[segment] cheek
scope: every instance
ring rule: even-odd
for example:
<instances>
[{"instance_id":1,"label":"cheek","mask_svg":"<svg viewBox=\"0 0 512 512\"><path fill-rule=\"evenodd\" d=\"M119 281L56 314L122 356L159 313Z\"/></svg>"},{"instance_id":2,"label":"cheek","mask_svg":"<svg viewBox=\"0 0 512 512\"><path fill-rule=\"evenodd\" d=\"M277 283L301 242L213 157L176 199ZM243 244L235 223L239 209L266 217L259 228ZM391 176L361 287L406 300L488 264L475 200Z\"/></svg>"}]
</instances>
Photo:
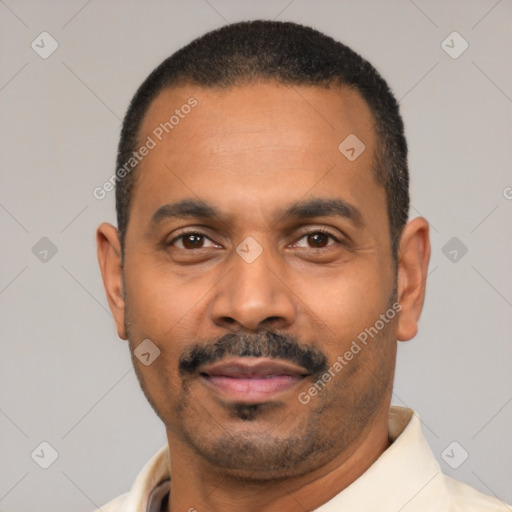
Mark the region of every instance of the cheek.
<instances>
[{"instance_id":1,"label":"cheek","mask_svg":"<svg viewBox=\"0 0 512 512\"><path fill-rule=\"evenodd\" d=\"M150 262L140 261L137 265L133 265L131 273L127 268L126 289L129 319L137 331L157 338L165 336L176 337L175 331L179 332L182 326L194 321L194 317L207 299L206 293L209 288L204 281L190 279L185 282L163 266Z\"/></svg>"},{"instance_id":2,"label":"cheek","mask_svg":"<svg viewBox=\"0 0 512 512\"><path fill-rule=\"evenodd\" d=\"M129 342L133 357L133 362L142 388L149 402L161 417L167 415L178 403L181 392L181 381L178 370L178 361L181 354L194 335L196 324L192 318L195 313L194 305L198 305L203 294L193 286L183 286L176 282L176 277L163 267L140 258L126 266L126 283L127 319L129 323ZM159 355L148 366L136 357L136 348L144 339L148 339L155 345Z\"/></svg>"},{"instance_id":3,"label":"cheek","mask_svg":"<svg viewBox=\"0 0 512 512\"><path fill-rule=\"evenodd\" d=\"M367 328L371 327L390 306L389 301L393 287L392 275L375 264L371 265L353 262L353 264L341 267L322 278L314 278L304 285L303 296L307 298L307 302L312 311L316 314L319 320L324 323L330 334L331 343L330 350L341 350L345 344L349 343Z\"/></svg>"},{"instance_id":4,"label":"cheek","mask_svg":"<svg viewBox=\"0 0 512 512\"><path fill-rule=\"evenodd\" d=\"M183 393L182 384L177 367L177 363L178 355L171 349L167 346L159 345L162 349L159 356L148 366L146 366L134 358L134 365L139 383L144 394L154 410L164 423L168 425L172 423L175 411L183 400Z\"/></svg>"}]
</instances>

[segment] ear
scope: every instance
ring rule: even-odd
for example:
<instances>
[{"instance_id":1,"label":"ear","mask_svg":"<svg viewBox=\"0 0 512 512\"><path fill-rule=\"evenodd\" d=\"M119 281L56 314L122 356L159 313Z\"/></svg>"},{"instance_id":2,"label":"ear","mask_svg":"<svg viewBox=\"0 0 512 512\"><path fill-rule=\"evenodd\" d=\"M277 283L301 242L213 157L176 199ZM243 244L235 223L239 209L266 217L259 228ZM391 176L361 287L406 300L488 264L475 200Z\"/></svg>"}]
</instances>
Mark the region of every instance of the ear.
<instances>
[{"instance_id":1,"label":"ear","mask_svg":"<svg viewBox=\"0 0 512 512\"><path fill-rule=\"evenodd\" d=\"M115 321L118 335L121 339L127 340L127 334L125 328L124 316L125 312L125 304L123 290L123 272L120 243L117 229L109 223L102 223L98 228L96 234L98 260L109 305Z\"/></svg>"},{"instance_id":2,"label":"ear","mask_svg":"<svg viewBox=\"0 0 512 512\"><path fill-rule=\"evenodd\" d=\"M427 273L431 250L429 236L429 224L424 218L418 217L407 223L402 233L398 255L398 299L402 307L399 317L397 333L398 340L407 341L411 339L417 334L419 317L423 308L426 286Z\"/></svg>"}]
</instances>

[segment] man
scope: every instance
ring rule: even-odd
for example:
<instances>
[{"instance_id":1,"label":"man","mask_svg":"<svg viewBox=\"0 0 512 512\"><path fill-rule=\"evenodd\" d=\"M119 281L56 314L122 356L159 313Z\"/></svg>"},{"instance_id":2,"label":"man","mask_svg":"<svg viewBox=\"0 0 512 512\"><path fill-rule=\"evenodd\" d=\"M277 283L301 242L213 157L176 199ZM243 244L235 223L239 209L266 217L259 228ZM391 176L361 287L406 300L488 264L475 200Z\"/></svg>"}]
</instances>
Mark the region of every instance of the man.
<instances>
[{"instance_id":1,"label":"man","mask_svg":"<svg viewBox=\"0 0 512 512\"><path fill-rule=\"evenodd\" d=\"M102 507L103 512L224 511L503 511L507 506L443 475L422 434L418 417L411 410L390 406L397 342L414 338L423 304L430 251L427 221L420 217L407 222L409 202L406 140L397 102L376 70L352 50L315 30L290 23L259 21L230 25L203 36L175 53L152 72L133 97L123 125L115 174L118 229L104 223L97 230L98 256L108 299L120 338L128 340L136 373L148 401L165 425L168 443L147 463L130 492Z\"/></svg>"}]
</instances>

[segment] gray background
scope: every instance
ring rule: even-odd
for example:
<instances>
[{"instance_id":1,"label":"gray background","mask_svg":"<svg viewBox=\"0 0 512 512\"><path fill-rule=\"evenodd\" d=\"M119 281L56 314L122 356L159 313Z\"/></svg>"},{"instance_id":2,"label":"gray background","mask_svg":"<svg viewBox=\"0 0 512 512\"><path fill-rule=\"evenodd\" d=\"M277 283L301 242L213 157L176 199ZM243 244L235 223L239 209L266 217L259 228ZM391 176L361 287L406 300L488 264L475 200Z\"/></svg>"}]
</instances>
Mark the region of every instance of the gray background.
<instances>
[{"instance_id":1,"label":"gray background","mask_svg":"<svg viewBox=\"0 0 512 512\"><path fill-rule=\"evenodd\" d=\"M95 228L103 219L115 223L113 192L100 202L91 192L112 175L121 119L137 86L162 59L198 35L229 22L259 18L290 20L309 24L350 45L378 67L400 100L410 147L413 217L421 213L431 223L433 249L425 308L416 340L400 344L394 401L419 411L426 435L445 472L507 502L512 502L512 454L511 311L512 305L511 178L511 0L436 1L226 1L32 1L0 0L2 137L1 162L0 219L3 238L0 267L1 347L0 370L0 510L6 512L85 512L126 491L145 462L166 440L163 426L146 402L133 372L126 343L117 338L100 279L94 240ZM49 32L60 46L45 60L30 47L43 30ZM470 45L456 60L443 51L442 41L456 30ZM30 455L45 440L60 455L48 469L42 469ZM57 249L56 255L41 253L40 238L48 237ZM443 248L454 236L469 249L465 256L456 246ZM446 459L441 453L453 440L458 443ZM456 469L451 468L463 459L465 449L470 456ZM461 42L447 42L459 50Z\"/></svg>"}]
</instances>

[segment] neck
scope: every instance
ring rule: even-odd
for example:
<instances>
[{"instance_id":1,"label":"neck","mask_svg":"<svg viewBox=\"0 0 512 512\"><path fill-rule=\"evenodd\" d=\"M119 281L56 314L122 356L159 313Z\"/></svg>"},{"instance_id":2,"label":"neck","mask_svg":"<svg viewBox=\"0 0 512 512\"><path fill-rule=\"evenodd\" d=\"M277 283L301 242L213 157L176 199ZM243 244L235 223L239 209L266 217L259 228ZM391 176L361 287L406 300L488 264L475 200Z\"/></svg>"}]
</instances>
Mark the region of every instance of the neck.
<instances>
[{"instance_id":1,"label":"neck","mask_svg":"<svg viewBox=\"0 0 512 512\"><path fill-rule=\"evenodd\" d=\"M222 468L212 467L170 432L167 433L171 458L171 465L174 469L171 480L171 491L168 511L231 512L242 510L246 512L294 512L298 510L314 510L331 499L362 475L389 446L388 433L388 407L380 410L372 423L366 426L356 441L346 451L334 455L332 459L322 466L293 477L268 481L241 479Z\"/></svg>"}]
</instances>

